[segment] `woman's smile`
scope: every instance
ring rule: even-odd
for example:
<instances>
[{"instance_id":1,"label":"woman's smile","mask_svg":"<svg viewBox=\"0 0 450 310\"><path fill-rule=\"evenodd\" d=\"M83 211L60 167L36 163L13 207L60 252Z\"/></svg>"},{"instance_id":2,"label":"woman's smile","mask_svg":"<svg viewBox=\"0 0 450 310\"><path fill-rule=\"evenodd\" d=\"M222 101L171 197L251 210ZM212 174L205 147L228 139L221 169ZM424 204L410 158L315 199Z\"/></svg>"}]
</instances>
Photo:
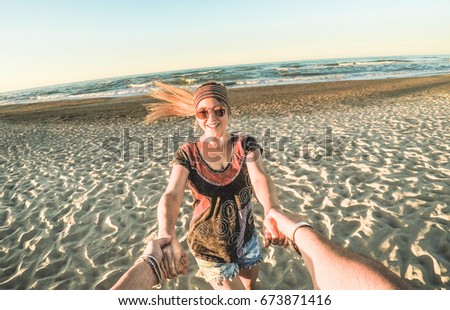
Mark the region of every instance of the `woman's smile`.
<instances>
[{"instance_id":1,"label":"woman's smile","mask_svg":"<svg viewBox=\"0 0 450 310\"><path fill-rule=\"evenodd\" d=\"M208 128L215 129L221 124L219 123L214 123L212 124L208 124L206 125Z\"/></svg>"}]
</instances>

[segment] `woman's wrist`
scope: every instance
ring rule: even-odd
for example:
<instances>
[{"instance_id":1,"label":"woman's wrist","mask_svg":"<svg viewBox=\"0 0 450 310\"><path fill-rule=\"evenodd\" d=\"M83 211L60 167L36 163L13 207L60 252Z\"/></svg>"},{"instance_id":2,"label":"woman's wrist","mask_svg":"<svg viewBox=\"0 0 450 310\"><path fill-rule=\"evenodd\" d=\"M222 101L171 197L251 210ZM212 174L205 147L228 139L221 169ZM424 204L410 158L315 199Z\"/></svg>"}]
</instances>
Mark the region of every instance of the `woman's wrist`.
<instances>
[{"instance_id":1,"label":"woman's wrist","mask_svg":"<svg viewBox=\"0 0 450 310\"><path fill-rule=\"evenodd\" d=\"M264 212L265 216L269 216L273 209L273 211L276 211L281 212L281 206L277 205L273 205L269 207L266 207L264 210Z\"/></svg>"},{"instance_id":2,"label":"woman's wrist","mask_svg":"<svg viewBox=\"0 0 450 310\"><path fill-rule=\"evenodd\" d=\"M169 236L174 237L176 236L175 229L171 230L159 230L158 233L158 238L166 237Z\"/></svg>"}]
</instances>

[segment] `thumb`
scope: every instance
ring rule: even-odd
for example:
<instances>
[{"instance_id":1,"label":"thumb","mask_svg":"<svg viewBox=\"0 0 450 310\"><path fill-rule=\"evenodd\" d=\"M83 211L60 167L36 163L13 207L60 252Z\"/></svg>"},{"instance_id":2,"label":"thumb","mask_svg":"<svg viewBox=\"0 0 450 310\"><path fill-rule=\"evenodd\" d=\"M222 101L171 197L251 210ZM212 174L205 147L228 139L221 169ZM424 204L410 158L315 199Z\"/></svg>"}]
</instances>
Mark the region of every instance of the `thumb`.
<instances>
[{"instance_id":1,"label":"thumb","mask_svg":"<svg viewBox=\"0 0 450 310\"><path fill-rule=\"evenodd\" d=\"M270 233L265 229L264 230L264 247L267 248L270 246L272 239L272 237Z\"/></svg>"}]
</instances>

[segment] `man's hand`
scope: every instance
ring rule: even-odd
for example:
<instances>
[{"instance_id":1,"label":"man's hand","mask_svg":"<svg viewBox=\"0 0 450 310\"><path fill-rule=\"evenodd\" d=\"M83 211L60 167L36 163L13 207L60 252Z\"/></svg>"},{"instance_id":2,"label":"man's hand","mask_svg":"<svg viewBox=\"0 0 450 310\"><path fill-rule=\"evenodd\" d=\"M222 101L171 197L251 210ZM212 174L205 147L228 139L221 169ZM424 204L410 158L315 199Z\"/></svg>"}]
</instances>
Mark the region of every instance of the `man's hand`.
<instances>
[{"instance_id":1,"label":"man's hand","mask_svg":"<svg viewBox=\"0 0 450 310\"><path fill-rule=\"evenodd\" d=\"M143 253L143 255L150 255L154 257L159 262L157 263L161 263L163 257L162 248L168 244L169 244L171 240L171 236L167 236L165 237L157 238L150 241L148 243Z\"/></svg>"},{"instance_id":2,"label":"man's hand","mask_svg":"<svg viewBox=\"0 0 450 310\"><path fill-rule=\"evenodd\" d=\"M186 275L187 271L188 263L187 256L182 246L177 239L173 238L171 242L162 248L162 257L163 255L161 267L166 278L170 279L174 278L180 274Z\"/></svg>"}]
</instances>

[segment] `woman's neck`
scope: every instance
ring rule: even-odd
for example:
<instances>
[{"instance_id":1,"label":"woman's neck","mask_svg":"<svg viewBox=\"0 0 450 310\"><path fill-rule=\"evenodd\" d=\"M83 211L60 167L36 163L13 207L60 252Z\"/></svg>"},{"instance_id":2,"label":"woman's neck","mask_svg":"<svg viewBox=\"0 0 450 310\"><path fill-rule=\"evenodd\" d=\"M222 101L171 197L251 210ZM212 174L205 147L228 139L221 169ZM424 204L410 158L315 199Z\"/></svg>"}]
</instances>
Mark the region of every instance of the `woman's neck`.
<instances>
[{"instance_id":1,"label":"woman's neck","mask_svg":"<svg viewBox=\"0 0 450 310\"><path fill-rule=\"evenodd\" d=\"M227 145L227 144L231 138L231 134L227 131L220 137L216 137L206 136L205 135L201 136L199 140L203 143L207 143L209 147L214 148L222 148Z\"/></svg>"},{"instance_id":2,"label":"woman's neck","mask_svg":"<svg viewBox=\"0 0 450 310\"><path fill-rule=\"evenodd\" d=\"M232 160L233 145L232 136L230 133L226 132L222 137L210 137L202 136L196 144L201 155L204 160L208 164L210 168L217 170L221 170L225 168Z\"/></svg>"}]
</instances>

